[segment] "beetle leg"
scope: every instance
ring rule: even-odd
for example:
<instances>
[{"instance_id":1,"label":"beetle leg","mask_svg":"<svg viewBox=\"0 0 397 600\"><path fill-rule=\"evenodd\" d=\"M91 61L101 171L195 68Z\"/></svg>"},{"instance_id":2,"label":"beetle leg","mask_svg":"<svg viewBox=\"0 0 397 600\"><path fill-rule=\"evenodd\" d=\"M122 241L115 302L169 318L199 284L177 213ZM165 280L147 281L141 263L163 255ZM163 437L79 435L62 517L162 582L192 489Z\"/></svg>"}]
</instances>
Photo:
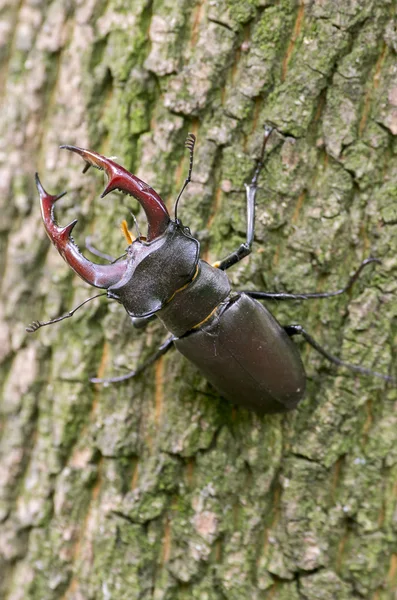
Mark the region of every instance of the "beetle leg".
<instances>
[{"instance_id":1,"label":"beetle leg","mask_svg":"<svg viewBox=\"0 0 397 600\"><path fill-rule=\"evenodd\" d=\"M213 264L214 267L222 270L226 270L250 254L254 238L255 224L255 202L257 190L257 184L258 178L263 166L265 150L267 142L274 128L266 126L265 129L265 133L262 145L261 154L253 177L250 184L245 184L247 209L247 225L246 242L240 245L238 249L230 254L222 260Z\"/></svg>"},{"instance_id":2,"label":"beetle leg","mask_svg":"<svg viewBox=\"0 0 397 600\"><path fill-rule=\"evenodd\" d=\"M303 327L299 325L290 325L283 328L290 337L297 335L302 335L306 342L329 361L337 366L347 368L360 374L378 377L386 381L397 384L397 379L387 375L356 365L348 363L331 354L325 349L317 343L311 335L307 333Z\"/></svg>"},{"instance_id":3,"label":"beetle leg","mask_svg":"<svg viewBox=\"0 0 397 600\"><path fill-rule=\"evenodd\" d=\"M364 268L371 263L381 264L381 260L369 257L363 261L344 287L338 290L330 292L320 292L297 294L279 292L281 293L274 292L248 291L243 292L249 296L256 299L271 300L296 300L319 299L334 297L349 291L357 280Z\"/></svg>"},{"instance_id":4,"label":"beetle leg","mask_svg":"<svg viewBox=\"0 0 397 600\"><path fill-rule=\"evenodd\" d=\"M162 356L170 349L173 343L176 338L173 336L169 336L165 341L158 349L158 350L145 361L134 370L129 372L124 375L110 378L92 378L89 380L93 383L107 384L111 383L115 383L125 381L138 375Z\"/></svg>"},{"instance_id":5,"label":"beetle leg","mask_svg":"<svg viewBox=\"0 0 397 600\"><path fill-rule=\"evenodd\" d=\"M72 310L65 314L59 317L50 320L45 322L38 321L34 321L25 329L29 333L33 333L42 327L59 322L65 319L72 317L77 310L87 303L96 298L108 295L105 293L101 293L87 299L80 304Z\"/></svg>"},{"instance_id":6,"label":"beetle leg","mask_svg":"<svg viewBox=\"0 0 397 600\"><path fill-rule=\"evenodd\" d=\"M121 255L115 259L111 256L99 250L94 246L92 245L91 240L92 240L91 236L87 236L85 240L85 245L88 250L93 254L108 261L111 264L113 264L126 256L128 252L125 252ZM134 240L133 236L129 230L126 220L123 220L121 224L121 230L127 241L128 245L131 245ZM134 216L135 223L136 220Z\"/></svg>"},{"instance_id":7,"label":"beetle leg","mask_svg":"<svg viewBox=\"0 0 397 600\"><path fill-rule=\"evenodd\" d=\"M113 263L115 259L111 256L99 250L91 243L92 239L92 236L87 236L85 240L85 246L88 251L92 254L96 256L105 260L111 264Z\"/></svg>"}]
</instances>

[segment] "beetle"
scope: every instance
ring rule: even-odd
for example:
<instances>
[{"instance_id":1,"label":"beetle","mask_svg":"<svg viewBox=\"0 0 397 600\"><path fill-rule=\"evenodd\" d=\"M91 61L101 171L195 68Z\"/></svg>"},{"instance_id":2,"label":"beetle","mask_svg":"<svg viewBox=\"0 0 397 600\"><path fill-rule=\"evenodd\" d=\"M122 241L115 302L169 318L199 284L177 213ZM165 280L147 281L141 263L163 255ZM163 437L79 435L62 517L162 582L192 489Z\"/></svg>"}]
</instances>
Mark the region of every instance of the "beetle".
<instances>
[{"instance_id":1,"label":"beetle","mask_svg":"<svg viewBox=\"0 0 397 600\"><path fill-rule=\"evenodd\" d=\"M36 181L44 226L50 239L69 266L88 284L107 291L88 299L67 314L46 322L35 321L26 330L31 333L42 327L72 316L76 310L92 299L102 295L121 303L132 320L148 319L156 315L171 334L158 350L142 365L125 375L108 379L91 378L94 383L119 382L135 376L174 346L195 365L223 396L232 402L261 413L285 412L295 408L304 396L306 380L304 368L297 348L290 338L300 333L306 341L331 362L363 374L372 375L394 382L393 378L341 360L324 349L299 325L282 326L260 300L273 300L325 298L341 294L350 289L365 266L378 260L374 258L365 259L344 288L333 292L297 294L258 292L233 292L225 271L250 254L254 237L255 203L259 175L264 163L265 149L273 127L266 127L260 155L251 183L246 185L247 225L246 243L212 266L199 257L199 242L177 216L178 202L192 175L195 140L194 134L189 134L185 143L190 153L189 172L175 203L175 219L171 218L163 201L155 190L112 160L92 151L69 145L60 146L79 155L86 161L85 172L90 165L105 171L108 181L102 197L117 189L136 198L143 208L148 222L147 238L140 235L134 241L124 222L125 234L129 244L125 254L108 265L93 264L83 256L71 235L77 220L62 228L54 220L54 205L64 194L52 196L45 191L36 173Z\"/></svg>"}]
</instances>

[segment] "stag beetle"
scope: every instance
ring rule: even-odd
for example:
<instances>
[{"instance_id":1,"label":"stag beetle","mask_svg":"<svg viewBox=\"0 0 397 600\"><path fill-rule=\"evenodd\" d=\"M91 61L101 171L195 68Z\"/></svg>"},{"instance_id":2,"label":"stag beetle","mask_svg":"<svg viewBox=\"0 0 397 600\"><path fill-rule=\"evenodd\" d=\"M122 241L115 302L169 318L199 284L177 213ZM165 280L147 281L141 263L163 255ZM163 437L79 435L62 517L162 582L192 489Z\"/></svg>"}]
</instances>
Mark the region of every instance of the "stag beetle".
<instances>
[{"instance_id":1,"label":"stag beetle","mask_svg":"<svg viewBox=\"0 0 397 600\"><path fill-rule=\"evenodd\" d=\"M295 408L304 395L306 378L300 355L290 337L298 334L332 363L365 374L375 375L391 382L393 378L356 365L351 365L328 353L299 324L283 327L258 300L324 298L339 295L350 289L365 266L378 260L370 257L363 262L344 288L333 292L302 294L254 292L232 292L225 270L250 254L254 236L254 217L258 178L264 161L265 150L272 128L266 126L260 157L250 184L246 185L247 223L246 241L234 252L212 266L199 258L199 243L177 217L178 202L192 175L195 135L189 134L185 144L190 152L189 173L175 203L175 220L171 219L163 200L152 188L112 160L91 151L67 145L61 147L80 155L86 162L85 171L90 165L105 171L109 181L101 197L116 189L135 197L144 209L148 223L147 237L133 239L124 222L124 229L129 244L125 255L107 265L94 264L83 256L71 236L76 220L63 228L57 225L53 215L54 203L65 194L53 196L46 193L36 173L36 182L40 198L42 216L47 234L63 258L79 276L94 287L107 289L106 293L88 299L67 314L47 322L36 321L27 328L28 332L72 316L76 310L93 298L104 295L121 303L132 319L149 318L155 314L171 334L153 356L134 371L122 376L106 379L92 378L94 383L123 381L136 375L175 345L177 349L200 369L203 374L225 398L259 412L284 412Z\"/></svg>"}]
</instances>

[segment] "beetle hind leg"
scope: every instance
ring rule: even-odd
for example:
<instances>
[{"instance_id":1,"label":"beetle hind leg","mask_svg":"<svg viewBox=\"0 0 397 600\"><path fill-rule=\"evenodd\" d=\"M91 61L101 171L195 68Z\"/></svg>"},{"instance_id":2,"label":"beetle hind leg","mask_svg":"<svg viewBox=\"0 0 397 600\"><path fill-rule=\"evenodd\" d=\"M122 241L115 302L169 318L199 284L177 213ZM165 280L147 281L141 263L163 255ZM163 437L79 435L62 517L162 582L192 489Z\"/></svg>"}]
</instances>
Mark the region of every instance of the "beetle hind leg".
<instances>
[{"instance_id":1,"label":"beetle hind leg","mask_svg":"<svg viewBox=\"0 0 397 600\"><path fill-rule=\"evenodd\" d=\"M133 378L143 372L146 368L150 366L155 362L169 350L172 346L175 339L175 336L169 336L165 341L158 349L155 353L154 353L145 361L134 370L130 371L124 375L108 378L97 378L95 377L90 379L90 383L104 384L119 383L127 380Z\"/></svg>"},{"instance_id":2,"label":"beetle hind leg","mask_svg":"<svg viewBox=\"0 0 397 600\"><path fill-rule=\"evenodd\" d=\"M374 376L397 385L397 379L388 375L383 374L361 366L348 363L331 354L316 342L312 336L300 325L290 325L283 328L290 337L297 335L302 335L306 342L316 350L320 354L333 364L339 367L343 367L364 375Z\"/></svg>"}]
</instances>

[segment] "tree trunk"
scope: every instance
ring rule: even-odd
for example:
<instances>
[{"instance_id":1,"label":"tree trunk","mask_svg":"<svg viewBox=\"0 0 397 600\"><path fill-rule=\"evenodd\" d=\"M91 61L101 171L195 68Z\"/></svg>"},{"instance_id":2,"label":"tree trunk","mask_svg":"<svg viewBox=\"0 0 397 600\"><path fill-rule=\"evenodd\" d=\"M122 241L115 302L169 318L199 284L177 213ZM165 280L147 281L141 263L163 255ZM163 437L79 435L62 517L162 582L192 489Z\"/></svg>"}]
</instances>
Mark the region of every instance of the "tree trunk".
<instances>
[{"instance_id":1,"label":"tree trunk","mask_svg":"<svg viewBox=\"0 0 397 600\"><path fill-rule=\"evenodd\" d=\"M367 267L351 292L332 299L267 304L282 324L299 323L331 352L350 362L390 375L396 354L397 190L397 45L396 0L78 0L4 0L0 3L1 161L0 170L2 303L0 307L1 402L0 485L0 598L8 600L263 600L391 600L396 586L396 387L380 378L335 369L302 341L297 340L307 372L308 390L303 403L291 414L260 417L223 400L194 367L173 350L137 378L120 385L92 386L88 377L123 374L152 354L166 335L157 321L142 331L134 329L121 305L102 299L93 301L68 320L28 335L24 328L33 320L59 316L94 293L71 271L48 241L42 225L34 179L36 169L49 193L69 192L55 210L61 225L79 218L74 234L82 249L89 234L94 245L114 257L125 249L119 223L126 218L132 230L131 208L145 232L145 219L135 200L115 193L100 200L105 178L92 168L83 176L81 159L58 148L61 143L87 147L112 157L157 189L171 210L189 167L183 140L190 131L198 136L193 178L180 203L178 215L200 241L202 256L211 263L238 247L246 234L244 185L252 176L263 138L264 123L276 125L259 182L254 252L229 272L234 289L300 292L333 290L342 287L364 258L376 256L383 264Z\"/></svg>"}]
</instances>

